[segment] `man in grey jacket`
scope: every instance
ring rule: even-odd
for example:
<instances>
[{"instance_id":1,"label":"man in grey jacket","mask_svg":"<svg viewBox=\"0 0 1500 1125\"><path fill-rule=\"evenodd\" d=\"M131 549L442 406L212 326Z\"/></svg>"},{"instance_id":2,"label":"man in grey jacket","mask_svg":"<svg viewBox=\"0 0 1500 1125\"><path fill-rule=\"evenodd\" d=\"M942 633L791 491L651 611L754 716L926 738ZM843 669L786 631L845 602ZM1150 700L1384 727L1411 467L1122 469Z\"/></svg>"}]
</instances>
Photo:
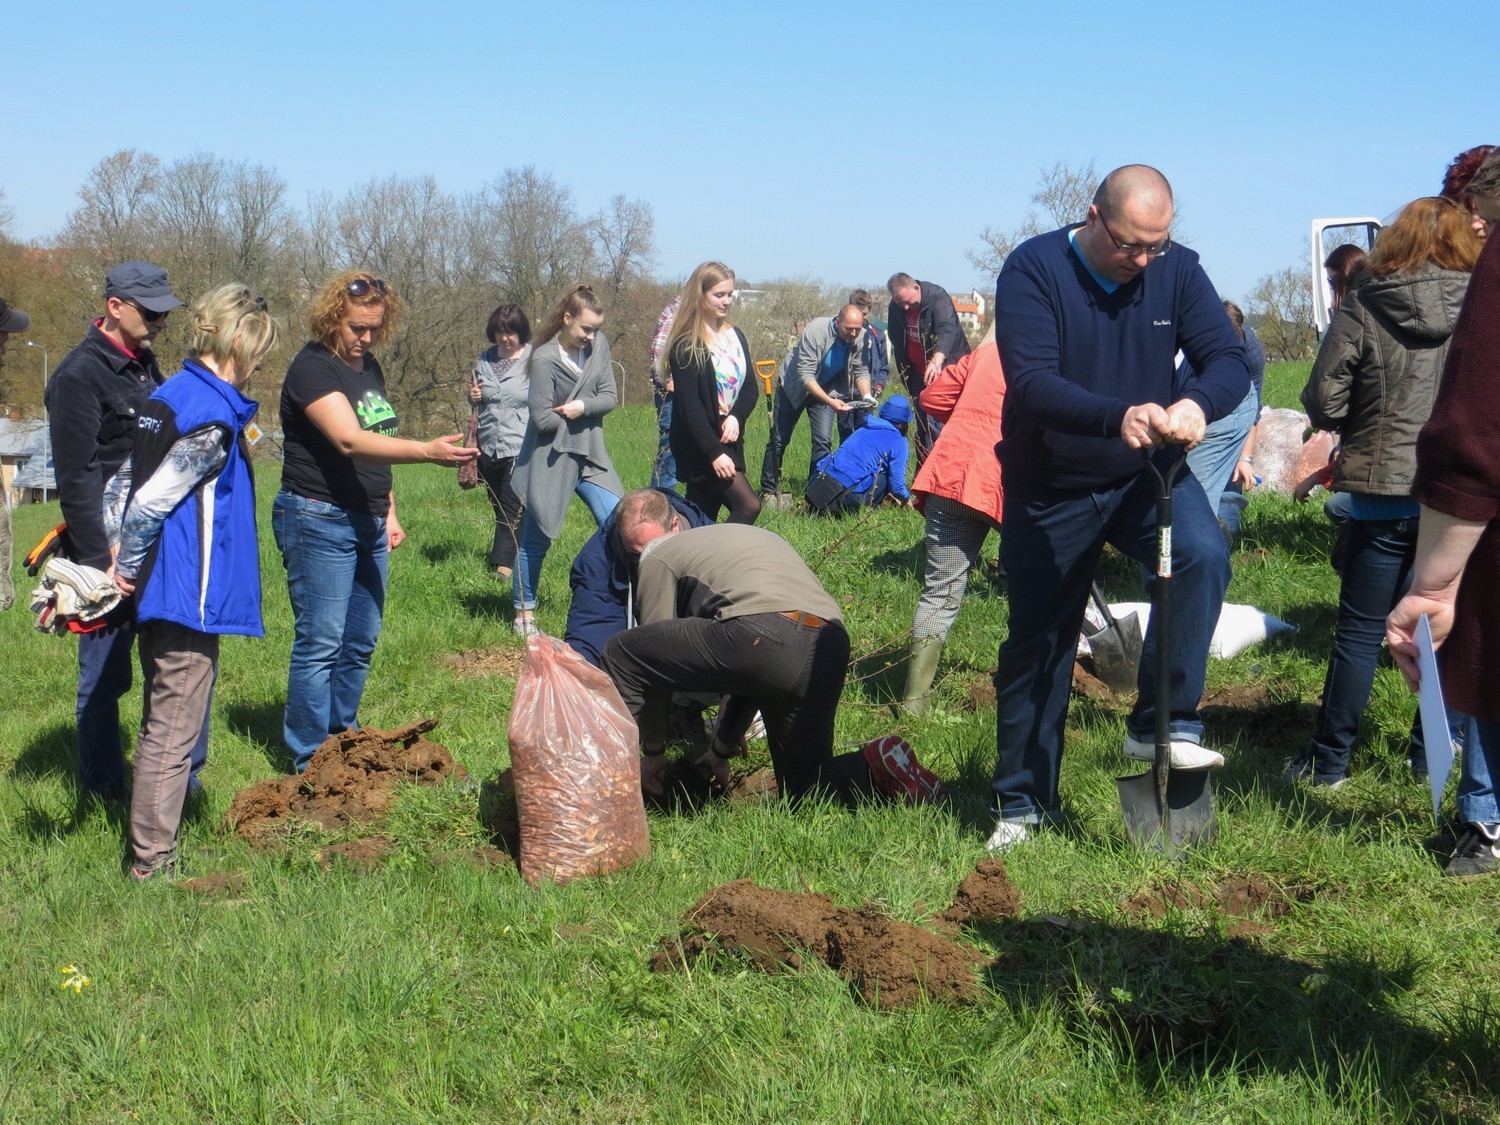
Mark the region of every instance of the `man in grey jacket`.
<instances>
[{"instance_id":1,"label":"man in grey jacket","mask_svg":"<svg viewBox=\"0 0 1500 1125\"><path fill-rule=\"evenodd\" d=\"M627 494L618 507L618 534L627 553L639 556L637 626L617 633L605 644L602 663L638 724L642 740L642 790L653 795L663 792L669 709L673 692L727 694L711 748L701 761L723 788L729 783L729 758L740 753L755 711L762 713L779 791L793 800L818 789L852 803L877 791L909 805L941 797L941 782L917 762L908 744L896 736L873 740L857 752L833 756L835 717L849 663L849 639L835 603L794 549L773 532L747 525L711 524L686 530L661 491L646 489Z\"/></svg>"},{"instance_id":2,"label":"man in grey jacket","mask_svg":"<svg viewBox=\"0 0 1500 1125\"><path fill-rule=\"evenodd\" d=\"M831 451L835 416L852 412L851 391L862 400L870 396L870 378L861 356L865 314L854 304L844 306L837 318L819 317L809 322L782 373L775 400L775 415L763 462L760 489L764 504L777 505L779 501L782 455L804 410L808 415L813 440L807 480L812 479L819 461Z\"/></svg>"}]
</instances>

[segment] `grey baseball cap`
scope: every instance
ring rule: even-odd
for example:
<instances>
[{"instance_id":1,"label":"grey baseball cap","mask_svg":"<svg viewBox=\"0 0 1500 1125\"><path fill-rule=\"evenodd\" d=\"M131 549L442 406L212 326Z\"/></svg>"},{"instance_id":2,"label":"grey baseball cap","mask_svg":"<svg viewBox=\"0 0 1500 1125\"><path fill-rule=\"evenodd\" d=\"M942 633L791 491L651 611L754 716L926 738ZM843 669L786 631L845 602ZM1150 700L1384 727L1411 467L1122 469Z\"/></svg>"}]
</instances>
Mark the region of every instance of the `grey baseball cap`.
<instances>
[{"instance_id":1,"label":"grey baseball cap","mask_svg":"<svg viewBox=\"0 0 1500 1125\"><path fill-rule=\"evenodd\" d=\"M28 314L18 309L12 308L4 299L0 299L0 331L8 333L18 333L26 331L32 321Z\"/></svg>"},{"instance_id":2,"label":"grey baseball cap","mask_svg":"<svg viewBox=\"0 0 1500 1125\"><path fill-rule=\"evenodd\" d=\"M181 306L182 302L172 293L165 270L151 263L131 260L115 266L106 275L105 298L113 297L133 301L153 313L166 313Z\"/></svg>"}]
</instances>

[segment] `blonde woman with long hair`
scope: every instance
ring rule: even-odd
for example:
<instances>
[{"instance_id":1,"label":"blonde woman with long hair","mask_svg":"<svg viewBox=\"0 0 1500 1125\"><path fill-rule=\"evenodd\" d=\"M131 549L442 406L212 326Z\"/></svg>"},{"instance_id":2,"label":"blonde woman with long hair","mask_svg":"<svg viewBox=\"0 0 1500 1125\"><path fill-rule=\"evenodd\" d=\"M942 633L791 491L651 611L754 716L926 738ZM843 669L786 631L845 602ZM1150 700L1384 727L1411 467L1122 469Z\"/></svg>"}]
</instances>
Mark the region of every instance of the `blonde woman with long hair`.
<instances>
[{"instance_id":1,"label":"blonde woman with long hair","mask_svg":"<svg viewBox=\"0 0 1500 1125\"><path fill-rule=\"evenodd\" d=\"M683 287L681 302L664 350L675 393L670 439L679 478L687 484L686 497L716 521L721 510L728 507L727 522L754 524L762 507L745 474L743 430L754 412L759 395L758 381L750 367L750 349L743 332L727 323L735 288L735 274L722 262L710 261L699 264Z\"/></svg>"}]
</instances>

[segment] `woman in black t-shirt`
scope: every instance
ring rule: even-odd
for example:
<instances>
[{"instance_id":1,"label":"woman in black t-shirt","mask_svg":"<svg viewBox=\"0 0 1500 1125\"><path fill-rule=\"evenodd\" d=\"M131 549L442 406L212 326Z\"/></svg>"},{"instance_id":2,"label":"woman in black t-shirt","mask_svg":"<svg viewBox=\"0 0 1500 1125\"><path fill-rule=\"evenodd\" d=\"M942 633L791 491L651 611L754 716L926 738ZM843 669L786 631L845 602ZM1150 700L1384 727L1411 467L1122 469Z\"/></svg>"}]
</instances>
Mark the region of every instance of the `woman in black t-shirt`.
<instances>
[{"instance_id":1,"label":"woman in black t-shirt","mask_svg":"<svg viewBox=\"0 0 1500 1125\"><path fill-rule=\"evenodd\" d=\"M335 275L314 297L310 318L311 339L294 359L286 375L279 404L285 441L282 487L273 504L272 529L286 569L295 622L283 735L297 771L302 771L327 736L357 726L357 713L380 627L387 579L387 552L401 545L406 535L397 517L390 465L423 462L454 465L474 459L479 451L461 446L461 434L452 434L426 442L399 438L396 412L387 398L383 372L369 349L392 334L404 308L398 292L384 281L358 270Z\"/></svg>"}]
</instances>

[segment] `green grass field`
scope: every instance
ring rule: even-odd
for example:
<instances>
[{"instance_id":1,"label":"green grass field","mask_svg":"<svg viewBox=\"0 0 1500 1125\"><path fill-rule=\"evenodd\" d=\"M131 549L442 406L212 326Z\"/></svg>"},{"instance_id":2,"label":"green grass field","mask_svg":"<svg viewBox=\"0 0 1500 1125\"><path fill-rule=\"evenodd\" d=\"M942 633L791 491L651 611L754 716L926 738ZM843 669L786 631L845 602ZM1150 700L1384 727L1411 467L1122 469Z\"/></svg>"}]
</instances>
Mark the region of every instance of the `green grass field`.
<instances>
[{"instance_id":1,"label":"green grass field","mask_svg":"<svg viewBox=\"0 0 1500 1125\"><path fill-rule=\"evenodd\" d=\"M1116 708L1075 698L1061 783L1069 824L1006 858L1025 917L964 934L990 961L976 1005L874 1009L828 968L769 975L728 956L667 976L648 971L648 956L704 891L739 877L929 923L984 854L995 711L982 697L1007 620L1004 590L977 571L943 660L939 706L926 721L894 720L889 711L920 580L921 517L892 508L839 524L768 510L761 524L789 538L844 604L856 655L838 731L844 743L899 730L951 787L948 807L789 808L770 800L651 815L653 857L626 873L533 890L513 870L431 858L488 842L472 791L407 788L383 830L394 848L370 874L313 859L328 838L308 829L277 850L252 850L220 826L234 791L280 772L279 726L292 624L266 514L277 483L274 465L259 477L267 639L225 641L204 799L184 824L185 876L243 872L242 890L213 898L124 877L125 825L119 814L78 800L72 781L74 643L35 632L22 604L0 618L10 701L0 714L0 1008L0 1122L483 1122L1500 1121L1500 881L1442 879L1427 794L1405 771L1405 735L1414 707L1393 669L1381 667L1351 783L1334 793L1294 789L1279 770L1309 735L1332 629L1337 582L1325 560L1332 536L1317 507L1257 497L1236 552L1232 597L1294 622L1301 632L1209 667L1209 734L1229 760L1215 778L1221 835L1176 868L1126 845L1115 788L1124 715ZM459 492L450 473L418 466L396 470L408 543L393 556L389 609L361 719L382 728L430 715L441 722L432 735L482 780L505 768L510 680L456 677L445 656L520 643L509 631L508 593L484 573L491 515L482 494ZM655 439L649 409L629 408L609 418L609 444L627 484L645 482ZM577 504L542 578L541 626L561 632L569 562L592 528ZM1230 881L1270 888L1273 908L1245 922L1213 907L1214 890ZM14 513L21 551L59 516L55 503ZM1267 400L1293 406L1307 365L1273 368ZM1114 560L1105 577L1112 597L1139 597L1134 568ZM807 458L804 426L786 464L797 487ZM139 720L139 696L126 700L125 726ZM749 433L756 471L763 418ZM89 984L64 988L66 965Z\"/></svg>"}]
</instances>

